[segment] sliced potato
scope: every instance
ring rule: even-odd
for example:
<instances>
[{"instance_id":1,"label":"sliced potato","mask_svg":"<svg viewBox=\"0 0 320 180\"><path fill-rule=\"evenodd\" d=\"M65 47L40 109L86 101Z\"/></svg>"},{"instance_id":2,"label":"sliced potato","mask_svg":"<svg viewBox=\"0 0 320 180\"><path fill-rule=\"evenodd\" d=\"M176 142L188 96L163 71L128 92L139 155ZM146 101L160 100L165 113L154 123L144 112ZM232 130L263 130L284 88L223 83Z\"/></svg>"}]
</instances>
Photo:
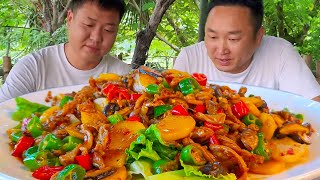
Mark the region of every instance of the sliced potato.
<instances>
[{"instance_id":1,"label":"sliced potato","mask_svg":"<svg viewBox=\"0 0 320 180\"><path fill-rule=\"evenodd\" d=\"M274 133L277 128L277 126L274 119L273 118L270 114L265 113L261 113L260 118L261 122L262 120L263 125L261 129L261 133L262 131L266 140L270 140L273 136Z\"/></svg>"},{"instance_id":2,"label":"sliced potato","mask_svg":"<svg viewBox=\"0 0 320 180\"><path fill-rule=\"evenodd\" d=\"M128 175L126 168L123 166L124 167L120 167L116 169L116 172L109 176L104 179L107 180L126 180Z\"/></svg>"},{"instance_id":3,"label":"sliced potato","mask_svg":"<svg viewBox=\"0 0 320 180\"><path fill-rule=\"evenodd\" d=\"M45 111L44 112L40 117L40 122L42 123L47 122L49 121L51 116L55 116L55 113L56 115L58 111L62 109L58 106L53 106L51 107Z\"/></svg>"},{"instance_id":4,"label":"sliced potato","mask_svg":"<svg viewBox=\"0 0 320 180\"><path fill-rule=\"evenodd\" d=\"M290 138L288 137L284 137L286 138L278 139L272 139L269 144L271 149L272 154L271 155L272 159L279 160L277 161L282 161L288 163L292 163L300 161L307 157L308 153L308 146L305 144L301 144L296 142Z\"/></svg>"},{"instance_id":5,"label":"sliced potato","mask_svg":"<svg viewBox=\"0 0 320 180\"><path fill-rule=\"evenodd\" d=\"M81 122L84 124L89 124L95 127L96 127L102 124L107 123L109 122L106 116L101 112L100 111L90 112L81 111Z\"/></svg>"},{"instance_id":6,"label":"sliced potato","mask_svg":"<svg viewBox=\"0 0 320 180\"><path fill-rule=\"evenodd\" d=\"M271 161L266 161L262 164L257 164L251 167L250 167L249 171L257 174L270 175L282 172L283 171L286 169L286 163L282 161L269 160Z\"/></svg>"},{"instance_id":7,"label":"sliced potato","mask_svg":"<svg viewBox=\"0 0 320 180\"><path fill-rule=\"evenodd\" d=\"M104 74L99 74L101 75L97 78L96 79L97 83L99 81L120 81L121 79L121 78L118 74L110 73L102 73Z\"/></svg>"},{"instance_id":8,"label":"sliced potato","mask_svg":"<svg viewBox=\"0 0 320 180\"><path fill-rule=\"evenodd\" d=\"M157 128L160 130L161 136L164 141L172 141L184 138L188 136L193 130L195 127L196 122L195 121L191 116L182 116L172 115L168 115L157 124Z\"/></svg>"},{"instance_id":9,"label":"sliced potato","mask_svg":"<svg viewBox=\"0 0 320 180\"><path fill-rule=\"evenodd\" d=\"M107 168L108 167L117 167L115 168L121 167L125 165L127 156L125 152L125 150L107 150L106 152L105 150L106 156L104 158L104 162Z\"/></svg>"},{"instance_id":10,"label":"sliced potato","mask_svg":"<svg viewBox=\"0 0 320 180\"><path fill-rule=\"evenodd\" d=\"M138 136L136 133L140 130L143 129L145 129L145 127L142 123L135 121L120 121L111 128L110 133L110 140L109 149L114 149L123 150L129 147L131 143L131 142L135 141Z\"/></svg>"}]
</instances>

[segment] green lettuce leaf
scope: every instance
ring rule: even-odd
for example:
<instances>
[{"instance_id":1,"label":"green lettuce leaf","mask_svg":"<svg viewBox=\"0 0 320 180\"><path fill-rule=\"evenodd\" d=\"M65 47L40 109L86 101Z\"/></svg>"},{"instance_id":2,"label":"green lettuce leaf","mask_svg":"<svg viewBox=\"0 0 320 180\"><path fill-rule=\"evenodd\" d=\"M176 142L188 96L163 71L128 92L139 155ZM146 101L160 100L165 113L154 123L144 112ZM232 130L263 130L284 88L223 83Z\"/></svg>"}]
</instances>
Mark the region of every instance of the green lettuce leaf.
<instances>
[{"instance_id":1,"label":"green lettuce leaf","mask_svg":"<svg viewBox=\"0 0 320 180\"><path fill-rule=\"evenodd\" d=\"M186 176L185 171L183 170L178 170L174 171L171 171L155 175L151 176L148 177L147 180L210 180L211 178L195 176Z\"/></svg>"},{"instance_id":2,"label":"green lettuce leaf","mask_svg":"<svg viewBox=\"0 0 320 180\"><path fill-rule=\"evenodd\" d=\"M145 134L147 138L148 139L153 141L157 141L163 145L166 145L166 143L162 140L160 131L157 128L155 124L150 125L145 131Z\"/></svg>"},{"instance_id":3,"label":"green lettuce leaf","mask_svg":"<svg viewBox=\"0 0 320 180\"><path fill-rule=\"evenodd\" d=\"M16 103L16 110L12 115L12 119L16 121L21 121L25 118L28 118L32 116L32 114L37 113L42 113L46 110L50 108L50 107L40 104L32 102L20 97L16 97L15 99Z\"/></svg>"},{"instance_id":4,"label":"green lettuce leaf","mask_svg":"<svg viewBox=\"0 0 320 180\"><path fill-rule=\"evenodd\" d=\"M152 162L151 162L148 160L137 160L139 161L134 161L134 162L130 164L129 169L129 174L134 176L135 176L135 177L134 179L147 179L148 177L153 175L152 172ZM141 175L144 177L138 176L137 176L134 175ZM140 177L142 178L137 178Z\"/></svg>"},{"instance_id":5,"label":"green lettuce leaf","mask_svg":"<svg viewBox=\"0 0 320 180\"><path fill-rule=\"evenodd\" d=\"M143 134L140 134L136 141L135 141L131 143L129 148L125 151L128 156L127 162L130 163L134 161L138 160L142 157L148 158L154 161L159 160L161 159L157 152L152 148L153 142L145 138L147 137Z\"/></svg>"}]
</instances>

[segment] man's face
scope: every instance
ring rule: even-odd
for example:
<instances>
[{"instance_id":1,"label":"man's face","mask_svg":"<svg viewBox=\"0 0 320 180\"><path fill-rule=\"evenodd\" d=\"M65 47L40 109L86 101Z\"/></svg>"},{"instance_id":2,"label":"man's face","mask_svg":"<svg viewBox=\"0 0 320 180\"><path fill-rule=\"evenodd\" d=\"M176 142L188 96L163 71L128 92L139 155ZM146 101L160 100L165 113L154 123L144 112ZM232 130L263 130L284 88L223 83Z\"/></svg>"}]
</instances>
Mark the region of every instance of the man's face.
<instances>
[{"instance_id":1,"label":"man's face","mask_svg":"<svg viewBox=\"0 0 320 180\"><path fill-rule=\"evenodd\" d=\"M87 2L77 9L75 12L69 11L67 15L67 24L69 40L69 46L72 50L79 58L88 61L96 61L100 60L105 54L109 52L113 45L115 41L118 30L119 20L120 22L119 13L116 9L110 10L106 10L102 9L95 3L91 2Z\"/></svg>"},{"instance_id":2,"label":"man's face","mask_svg":"<svg viewBox=\"0 0 320 180\"><path fill-rule=\"evenodd\" d=\"M208 15L205 30L205 44L208 51L208 55L218 69L221 71L232 73L239 73L245 70L250 64L252 60L253 55L257 47L259 46L264 32L262 27L258 32L256 36L251 18L249 8L238 6L217 6L212 9Z\"/></svg>"}]
</instances>

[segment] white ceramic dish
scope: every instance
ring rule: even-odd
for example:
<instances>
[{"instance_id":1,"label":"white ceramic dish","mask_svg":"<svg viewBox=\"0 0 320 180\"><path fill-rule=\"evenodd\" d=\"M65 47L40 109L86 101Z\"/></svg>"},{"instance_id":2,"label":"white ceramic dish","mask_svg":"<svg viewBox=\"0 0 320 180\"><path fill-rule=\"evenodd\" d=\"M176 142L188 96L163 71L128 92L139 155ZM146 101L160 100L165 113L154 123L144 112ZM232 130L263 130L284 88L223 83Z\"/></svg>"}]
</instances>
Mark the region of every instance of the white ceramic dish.
<instances>
[{"instance_id":1,"label":"white ceramic dish","mask_svg":"<svg viewBox=\"0 0 320 180\"><path fill-rule=\"evenodd\" d=\"M252 94L261 96L267 103L270 109L277 110L282 110L283 108L287 108L292 112L305 114L305 121L310 122L317 132L313 135L312 144L310 147L310 152L307 162L295 166L282 173L272 176L260 176L250 175L249 179L259 179L261 178L270 180L297 179L314 179L320 176L320 139L319 135L320 129L320 103L295 95L285 92L262 88L249 86L245 85L248 90L246 95ZM0 103L0 148L1 146L0 155L0 179L7 179L11 180L16 179L25 179L23 180L33 179L30 172L27 170L19 160L10 155L9 139L6 134L6 130L15 126L18 123L10 119L11 114L15 109L15 101L13 99ZM46 90L24 95L23 97L31 101L44 104L44 98L46 97L48 90ZM80 90L83 85L79 85L77 86L73 86L51 89L50 89L54 95ZM216 84L220 84L226 85L233 89L237 90L244 85L228 83L216 82Z\"/></svg>"}]
</instances>

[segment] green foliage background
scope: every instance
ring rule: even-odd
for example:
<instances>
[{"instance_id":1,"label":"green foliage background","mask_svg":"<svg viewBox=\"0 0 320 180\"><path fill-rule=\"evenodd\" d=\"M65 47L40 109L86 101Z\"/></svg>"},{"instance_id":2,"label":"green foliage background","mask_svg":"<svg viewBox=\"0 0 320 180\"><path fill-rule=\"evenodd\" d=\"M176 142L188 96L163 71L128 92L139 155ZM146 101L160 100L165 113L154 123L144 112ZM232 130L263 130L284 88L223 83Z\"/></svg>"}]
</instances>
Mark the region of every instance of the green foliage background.
<instances>
[{"instance_id":1,"label":"green foliage background","mask_svg":"<svg viewBox=\"0 0 320 180\"><path fill-rule=\"evenodd\" d=\"M21 57L37 49L50 45L66 42L67 41L65 24L52 34L44 31L38 21L39 15L29 0L18 0L14 1L8 0L2 0L0 7L0 57L7 55L12 57L14 63ZM319 51L320 47L320 13L318 5L314 3L320 0L265 0L265 20L264 25L266 29L266 34L277 36L281 36L281 25L284 27L286 34L285 38L294 44L301 54L311 54L313 57L313 62L320 60L320 55ZM171 48L168 43L174 46L180 49L197 41L198 37L198 28L200 11L199 6L200 0L176 0L176 2L172 5L163 18L157 32L161 36L166 39L168 44L157 38L154 39L151 45L147 62L150 65L161 68L172 68L173 58L177 56L178 52ZM130 8L122 22L115 46L112 50L112 54L117 55L122 54L124 61L130 63L134 52L136 33L145 26L139 19L137 12ZM155 4L153 0L148 0L142 6L143 13L151 14ZM168 16L174 21L175 26L179 28L180 32L178 35L168 20ZM282 14L283 19L279 18L279 13L276 9L280 4L284 10ZM302 37L301 33L307 24L308 30ZM303 36L304 41L300 41ZM185 39L185 42L180 39ZM0 64L2 64L2 58Z\"/></svg>"}]
</instances>

